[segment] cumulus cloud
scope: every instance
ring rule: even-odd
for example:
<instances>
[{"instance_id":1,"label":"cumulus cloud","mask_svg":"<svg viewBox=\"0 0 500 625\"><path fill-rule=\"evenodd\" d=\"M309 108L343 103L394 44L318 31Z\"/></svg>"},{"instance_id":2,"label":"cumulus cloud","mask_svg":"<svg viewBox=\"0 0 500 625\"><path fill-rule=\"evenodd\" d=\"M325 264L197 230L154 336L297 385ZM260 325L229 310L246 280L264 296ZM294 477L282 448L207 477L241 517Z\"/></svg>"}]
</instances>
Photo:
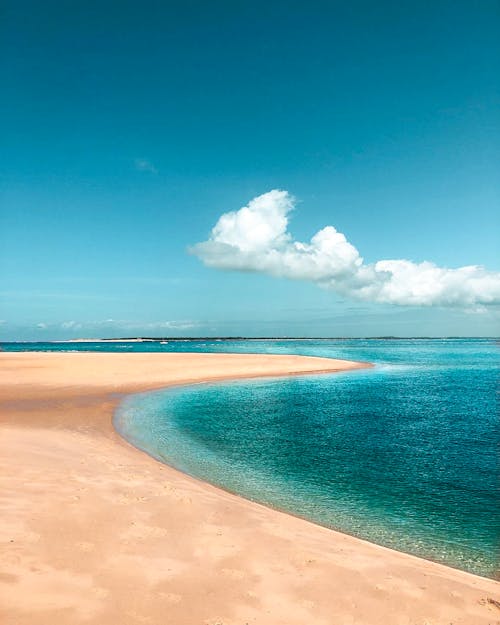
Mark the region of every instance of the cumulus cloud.
<instances>
[{"instance_id":1,"label":"cumulus cloud","mask_svg":"<svg viewBox=\"0 0 500 625\"><path fill-rule=\"evenodd\" d=\"M193 246L190 251L199 257L207 266L221 269L260 272L284 278L311 281L324 288L331 289L344 296L364 301L410 306L441 306L462 308L472 310L484 310L488 305L500 305L500 273L487 271L481 266L473 265L452 269L440 267L429 261L417 263L405 259L383 260L368 264L344 235L331 225L321 229L307 243L294 240L288 230L289 215L295 205L295 198L283 190L273 190L251 200L248 205L222 215L212 230L208 240Z\"/></svg>"}]
</instances>

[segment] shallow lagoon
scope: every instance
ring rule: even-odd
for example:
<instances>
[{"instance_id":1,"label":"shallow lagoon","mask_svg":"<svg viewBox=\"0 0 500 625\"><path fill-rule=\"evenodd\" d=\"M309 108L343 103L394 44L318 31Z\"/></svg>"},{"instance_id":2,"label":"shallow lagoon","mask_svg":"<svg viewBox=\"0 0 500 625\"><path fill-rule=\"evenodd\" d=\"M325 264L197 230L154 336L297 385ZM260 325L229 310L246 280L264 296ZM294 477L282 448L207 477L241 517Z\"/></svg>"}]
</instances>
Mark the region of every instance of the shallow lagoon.
<instances>
[{"instance_id":1,"label":"shallow lagoon","mask_svg":"<svg viewBox=\"0 0 500 625\"><path fill-rule=\"evenodd\" d=\"M500 430L497 399L499 353L495 341L482 339L422 340L205 341L196 343L133 344L142 351L230 351L309 354L375 362L376 369L329 375L253 380L182 387L128 397L116 414L116 427L131 442L161 460L188 473L248 497L372 541L486 576L496 576L500 530L499 508L500 496L498 446Z\"/></svg>"}]
</instances>

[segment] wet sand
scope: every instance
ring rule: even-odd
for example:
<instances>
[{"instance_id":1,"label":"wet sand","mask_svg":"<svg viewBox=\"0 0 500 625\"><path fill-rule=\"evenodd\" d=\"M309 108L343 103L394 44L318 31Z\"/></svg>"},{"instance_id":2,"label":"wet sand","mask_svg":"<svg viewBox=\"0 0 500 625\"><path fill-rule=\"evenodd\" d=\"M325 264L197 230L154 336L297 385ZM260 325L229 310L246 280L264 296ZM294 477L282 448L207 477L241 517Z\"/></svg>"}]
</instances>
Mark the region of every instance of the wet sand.
<instances>
[{"instance_id":1,"label":"wet sand","mask_svg":"<svg viewBox=\"0 0 500 625\"><path fill-rule=\"evenodd\" d=\"M287 356L219 354L1 353L0 358L0 621L3 625L114 624L203 625L326 625L491 625L500 623L500 583L367 543L256 504L196 480L158 462L127 444L112 428L112 413L124 394L181 383L228 378L335 371L364 365L324 359Z\"/></svg>"}]
</instances>

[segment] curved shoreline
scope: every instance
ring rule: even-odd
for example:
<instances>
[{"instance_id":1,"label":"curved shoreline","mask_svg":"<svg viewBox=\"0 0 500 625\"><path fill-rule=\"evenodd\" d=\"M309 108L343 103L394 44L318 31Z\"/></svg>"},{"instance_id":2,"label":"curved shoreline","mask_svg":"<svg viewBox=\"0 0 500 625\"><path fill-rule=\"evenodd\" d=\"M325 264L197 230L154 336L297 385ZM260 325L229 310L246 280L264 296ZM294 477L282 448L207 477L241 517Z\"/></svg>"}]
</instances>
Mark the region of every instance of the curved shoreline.
<instances>
[{"instance_id":1,"label":"curved shoreline","mask_svg":"<svg viewBox=\"0 0 500 625\"><path fill-rule=\"evenodd\" d=\"M487 624L499 618L500 583L348 536L232 494L184 474L141 453L112 430L111 418L120 396L181 383L270 376L284 375L340 371L345 364L324 359L259 355L36 353L1 353L0 431L5 449L3 525L10 537L0 559L0 603L9 623L112 623L165 622L165 617L176 623L262 623L277 624L330 623L388 624L421 623ZM364 365L348 363L350 370Z\"/></svg>"},{"instance_id":2,"label":"curved shoreline","mask_svg":"<svg viewBox=\"0 0 500 625\"><path fill-rule=\"evenodd\" d=\"M128 398L135 395L146 395L167 390L179 388L187 388L195 385L214 384L266 378L273 377L294 377L298 376L333 373L330 370L304 373L300 372L283 375L257 375L250 377L224 377L224 378L172 385L168 385L161 388L127 394L117 404L113 413L112 423L114 430L128 445L179 474L201 485L205 485L242 500L275 512L289 516L335 533L343 535L366 544L415 559L419 561L428 562L444 568L487 581L500 582L500 577L494 578L485 576L426 557L381 544L362 537L343 529L334 527L276 505L248 497L237 491L226 487L218 482L205 479L180 468L151 452L146 448L135 443L125 435L117 425L117 416L122 404ZM372 363L359 363L367 366L363 368L375 368Z\"/></svg>"}]
</instances>

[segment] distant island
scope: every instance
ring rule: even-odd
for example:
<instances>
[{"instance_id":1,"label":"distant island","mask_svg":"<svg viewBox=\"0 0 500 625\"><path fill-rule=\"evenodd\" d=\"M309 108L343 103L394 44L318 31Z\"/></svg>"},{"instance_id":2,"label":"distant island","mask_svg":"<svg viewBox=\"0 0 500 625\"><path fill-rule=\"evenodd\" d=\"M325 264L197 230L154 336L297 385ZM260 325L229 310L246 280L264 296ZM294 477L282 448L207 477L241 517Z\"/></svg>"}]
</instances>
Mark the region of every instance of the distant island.
<instances>
[{"instance_id":1,"label":"distant island","mask_svg":"<svg viewBox=\"0 0 500 625\"><path fill-rule=\"evenodd\" d=\"M431 337L429 336L415 336L405 337L389 335L387 336L377 336L355 337L346 336L316 337L264 336L258 337L236 336L223 336L173 337L169 336L155 337L144 336L136 337L100 338L83 338L47 341L51 343L82 343L105 342L153 342L170 341L174 342L179 341L185 342L212 341L236 341L240 340L249 341L273 341L277 340L286 341L348 340L442 340L463 339L468 337L450 336ZM486 337L476 337L474 338L494 339L498 337Z\"/></svg>"}]
</instances>

